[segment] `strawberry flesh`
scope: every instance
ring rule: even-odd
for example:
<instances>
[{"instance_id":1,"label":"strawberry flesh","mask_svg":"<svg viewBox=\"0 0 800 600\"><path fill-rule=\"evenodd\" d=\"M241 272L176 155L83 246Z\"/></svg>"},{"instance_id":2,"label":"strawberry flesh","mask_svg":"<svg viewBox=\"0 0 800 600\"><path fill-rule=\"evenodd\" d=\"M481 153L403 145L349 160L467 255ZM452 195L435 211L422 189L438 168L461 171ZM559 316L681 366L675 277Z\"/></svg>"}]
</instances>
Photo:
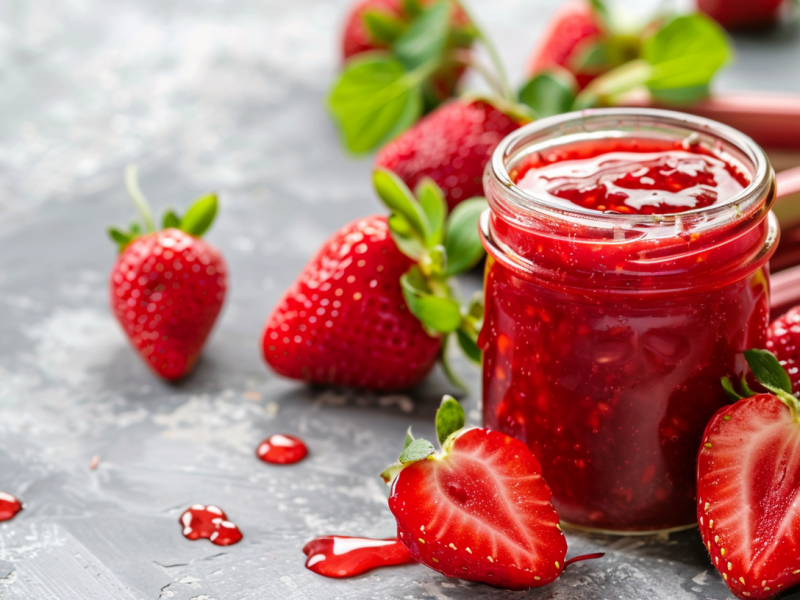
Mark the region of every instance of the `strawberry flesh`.
<instances>
[{"instance_id":1,"label":"strawberry flesh","mask_svg":"<svg viewBox=\"0 0 800 600\"><path fill-rule=\"evenodd\" d=\"M780 363L784 368L789 376L792 383L792 390L796 395L800 390L800 306L796 306L770 324L767 333L766 348L776 355Z\"/></svg>"},{"instance_id":2,"label":"strawberry flesh","mask_svg":"<svg viewBox=\"0 0 800 600\"><path fill-rule=\"evenodd\" d=\"M314 383L339 385L376 390L396 390L412 387L424 379L435 363L441 343L439 338L429 336L407 307L401 289L400 278L414 262L401 253L390 235L386 216L373 216L357 220L339 230L318 251L284 295L268 319L263 334L263 351L266 362L281 375Z\"/></svg>"},{"instance_id":3,"label":"strawberry flesh","mask_svg":"<svg viewBox=\"0 0 800 600\"><path fill-rule=\"evenodd\" d=\"M712 419L706 429L698 461L698 520L702 537L714 564L733 593L740 598L766 599L800 583L800 422L785 403L771 394L760 394L721 409Z\"/></svg>"},{"instance_id":4,"label":"strawberry flesh","mask_svg":"<svg viewBox=\"0 0 800 600\"><path fill-rule=\"evenodd\" d=\"M430 458L406 465L399 473L393 483L389 506L397 521L398 535L414 559L445 575L511 589L522 589L544 585L556 579L565 567L566 540L558 525L558 516L550 501L550 489L542 477L540 463L522 442L498 432L486 429L473 428L464 430L452 437L443 456Z\"/></svg>"},{"instance_id":5,"label":"strawberry flesh","mask_svg":"<svg viewBox=\"0 0 800 600\"><path fill-rule=\"evenodd\" d=\"M164 379L176 380L185 376L195 363L222 307L226 290L226 267L222 257L216 249L204 241L177 229L167 229L134 239L117 258L110 277L110 298L113 311L133 345L151 368Z\"/></svg>"},{"instance_id":6,"label":"strawberry flesh","mask_svg":"<svg viewBox=\"0 0 800 600\"><path fill-rule=\"evenodd\" d=\"M519 128L521 123L484 101L455 100L441 106L395 140L387 144L376 156L375 167L393 170L412 190L424 177L430 177L443 190L450 209L463 200L483 195L482 179L484 170L496 146L510 133Z\"/></svg>"}]
</instances>

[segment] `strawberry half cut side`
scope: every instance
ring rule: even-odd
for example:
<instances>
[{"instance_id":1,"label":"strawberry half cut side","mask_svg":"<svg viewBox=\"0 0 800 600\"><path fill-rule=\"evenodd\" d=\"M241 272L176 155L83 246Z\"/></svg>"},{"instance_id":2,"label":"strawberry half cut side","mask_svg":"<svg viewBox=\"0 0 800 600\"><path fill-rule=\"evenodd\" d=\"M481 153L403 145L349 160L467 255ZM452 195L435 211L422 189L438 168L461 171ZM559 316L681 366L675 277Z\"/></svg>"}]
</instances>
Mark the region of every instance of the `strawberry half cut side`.
<instances>
[{"instance_id":1,"label":"strawberry half cut side","mask_svg":"<svg viewBox=\"0 0 800 600\"><path fill-rule=\"evenodd\" d=\"M698 521L702 537L714 565L736 597L760 599L770 598L800 583L800 402L791 393L791 382L773 354L763 350L747 350L745 357L755 377L770 393L753 394L744 381L742 386L749 397L738 396L730 382L725 382L726 390L741 399L717 413L707 426L698 459Z\"/></svg>"},{"instance_id":2,"label":"strawberry half cut side","mask_svg":"<svg viewBox=\"0 0 800 600\"><path fill-rule=\"evenodd\" d=\"M429 441L415 438L408 431L406 446L398 462L387 469L381 476L392 485L389 506L398 524L398 536L415 560L447 576L486 583L503 588L519 590L544 585L555 580L569 562L601 556L595 555L565 561L567 542L560 528L558 516L551 503L551 491L541 475L540 464L525 444L504 434L483 428L465 428L464 410L453 398L445 396L436 416L436 427L441 449L437 452Z\"/></svg>"}]
</instances>

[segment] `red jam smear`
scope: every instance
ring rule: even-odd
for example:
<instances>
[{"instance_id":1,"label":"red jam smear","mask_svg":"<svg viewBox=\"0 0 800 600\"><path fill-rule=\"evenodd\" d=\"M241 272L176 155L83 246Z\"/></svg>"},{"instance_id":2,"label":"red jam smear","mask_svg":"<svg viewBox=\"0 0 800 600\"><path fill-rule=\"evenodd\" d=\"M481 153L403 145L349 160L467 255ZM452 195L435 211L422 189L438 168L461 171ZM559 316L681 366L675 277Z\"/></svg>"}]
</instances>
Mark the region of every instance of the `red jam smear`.
<instances>
[{"instance_id":1,"label":"red jam smear","mask_svg":"<svg viewBox=\"0 0 800 600\"><path fill-rule=\"evenodd\" d=\"M10 494L0 492L0 522L12 519L15 516L23 509L22 503L16 498Z\"/></svg>"},{"instance_id":2,"label":"red jam smear","mask_svg":"<svg viewBox=\"0 0 800 600\"><path fill-rule=\"evenodd\" d=\"M407 549L397 538L379 539L339 536L323 536L308 542L303 549L304 554L308 557L305 565L307 569L324 576L334 578L343 578L355 576L375 568L409 563L413 561Z\"/></svg>"},{"instance_id":3,"label":"red jam smear","mask_svg":"<svg viewBox=\"0 0 800 600\"><path fill-rule=\"evenodd\" d=\"M190 540L208 539L217 546L228 546L238 543L244 536L237 526L228 520L225 512L217 506L196 504L185 511L180 518L180 522L183 527L183 536Z\"/></svg>"},{"instance_id":4,"label":"red jam smear","mask_svg":"<svg viewBox=\"0 0 800 600\"><path fill-rule=\"evenodd\" d=\"M696 458L705 424L728 401L719 383L722 376L742 376L741 351L764 346L769 313L767 268L763 266L751 274L737 275L738 266L753 248L763 248L767 227L765 218L737 232L721 227L694 237L638 238L581 239L581 225L562 236L553 236L546 226L531 231L492 215L492 235L541 270L526 273L512 263L489 257L486 269L486 317L479 341L483 353L484 425L524 440L540 461L560 517L569 524L612 531L650 531L690 525L697 519L694 505ZM661 142L604 142L533 158L541 164L557 164L559 160L600 164L595 158L604 152L640 153L647 158L660 150L670 159L685 148ZM634 160L629 173L617 172L618 189L636 189L635 178L653 177L653 172L638 170ZM732 178L716 189L728 194L742 184L733 167L724 170ZM516 179L532 179L530 165L511 174ZM708 185L687 180L685 190ZM598 190L590 184L583 202ZM585 189L577 184L560 189ZM720 192L715 203L727 200Z\"/></svg>"},{"instance_id":5,"label":"red jam smear","mask_svg":"<svg viewBox=\"0 0 800 600\"><path fill-rule=\"evenodd\" d=\"M536 154L510 175L518 187L566 206L570 204L595 211L625 214L668 214L703 208L729 200L749 185L749 178L737 167L699 146L676 142L669 147L634 141L618 141L609 146L595 144L588 149L586 145L547 154Z\"/></svg>"},{"instance_id":6,"label":"red jam smear","mask_svg":"<svg viewBox=\"0 0 800 600\"><path fill-rule=\"evenodd\" d=\"M257 449L256 454L262 461L273 464L292 464L298 462L307 456L308 450L304 442L300 439L293 436L282 434L276 434L269 437L262 442Z\"/></svg>"}]
</instances>

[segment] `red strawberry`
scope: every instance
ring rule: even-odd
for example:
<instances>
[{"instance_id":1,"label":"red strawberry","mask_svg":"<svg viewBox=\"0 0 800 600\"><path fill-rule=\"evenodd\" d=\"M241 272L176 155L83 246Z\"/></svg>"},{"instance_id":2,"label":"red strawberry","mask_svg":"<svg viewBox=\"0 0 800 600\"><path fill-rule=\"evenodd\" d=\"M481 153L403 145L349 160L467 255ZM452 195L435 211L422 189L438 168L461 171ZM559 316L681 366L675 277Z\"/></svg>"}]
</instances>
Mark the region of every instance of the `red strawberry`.
<instances>
[{"instance_id":1,"label":"red strawberry","mask_svg":"<svg viewBox=\"0 0 800 600\"><path fill-rule=\"evenodd\" d=\"M410 187L415 187L423 178L428 177L444 190L448 205L452 208L463 200L483 194L482 187L483 172L495 148L504 137L520 127L524 119L520 117L510 116L486 101L458 99L450 102L438 108L381 150L376 157L375 166L393 171Z\"/></svg>"},{"instance_id":2,"label":"red strawberry","mask_svg":"<svg viewBox=\"0 0 800 600\"><path fill-rule=\"evenodd\" d=\"M406 447L398 462L383 473L384 480L393 480L389 506L397 521L399 537L415 560L447 576L486 583L510 589L522 589L544 585L555 580L570 561L565 561L567 542L559 526L558 516L552 505L550 489L542 477L540 464L525 444L504 434L483 428L464 428L464 411L454 399L445 396L436 418L437 433L442 449L438 454L430 442L407 437Z\"/></svg>"},{"instance_id":3,"label":"red strawberry","mask_svg":"<svg viewBox=\"0 0 800 600\"><path fill-rule=\"evenodd\" d=\"M112 309L132 344L151 368L166 380L179 380L192 369L222 307L226 289L226 266L218 250L199 238L210 226L217 211L216 195L201 197L180 220L171 210L164 218L164 230L156 231L150 211L135 182L135 170L128 169L128 188L143 214L146 233L141 236L139 225L133 226L128 233L113 228L108 232L121 249L110 276L110 300Z\"/></svg>"},{"instance_id":4,"label":"red strawberry","mask_svg":"<svg viewBox=\"0 0 800 600\"><path fill-rule=\"evenodd\" d=\"M442 243L459 231L476 229L479 208L470 218L451 221L445 230L445 205L440 191L428 182L418 190L427 207L435 207L429 218L407 188L393 175L378 170L374 178L379 193L395 211L390 220L378 215L360 219L342 228L325 242L284 295L268 319L263 334L263 351L266 362L281 375L314 383L340 385L377 390L396 390L414 386L426 376L433 366L442 345L442 335L468 326L471 317L461 315L458 304L450 298L446 278L460 269L465 270L480 260L479 239L471 238L467 249L458 239L449 245L451 271L443 271Z\"/></svg>"},{"instance_id":5,"label":"red strawberry","mask_svg":"<svg viewBox=\"0 0 800 600\"><path fill-rule=\"evenodd\" d=\"M573 64L580 58L580 54L603 37L603 29L596 13L586 0L572 0L559 8L549 20L537 46L528 61L527 73L531 76L548 69L556 67L564 68L574 73L580 87L585 87L595 76L591 74L577 73Z\"/></svg>"},{"instance_id":6,"label":"red strawberry","mask_svg":"<svg viewBox=\"0 0 800 600\"><path fill-rule=\"evenodd\" d=\"M775 354L781 365L787 371L792 383L792 388L795 393L800 392L800 305L793 308L770 324L767 331L767 339L766 348Z\"/></svg>"},{"instance_id":7,"label":"red strawberry","mask_svg":"<svg viewBox=\"0 0 800 600\"><path fill-rule=\"evenodd\" d=\"M342 41L343 56L345 60L362 53L377 50L391 50L392 44L423 14L424 10L438 0L419 0L410 2L401 0L360 0L353 5L345 21L344 33ZM429 90L433 96L432 102L439 102L451 96L466 67L451 62L439 69L431 80ZM452 2L452 10L451 25L453 33L451 37L451 47L456 48L469 49L475 37L469 18L457 2ZM409 8L415 13L411 15Z\"/></svg>"},{"instance_id":8,"label":"red strawberry","mask_svg":"<svg viewBox=\"0 0 800 600\"><path fill-rule=\"evenodd\" d=\"M727 29L735 30L756 29L766 27L773 24L778 20L779 12L784 0L697 0L697 8L714 19L721 25Z\"/></svg>"},{"instance_id":9,"label":"red strawberry","mask_svg":"<svg viewBox=\"0 0 800 600\"><path fill-rule=\"evenodd\" d=\"M739 598L765 599L775 596L800 582L800 402L790 394L789 378L771 353L761 350L748 350L745 356L755 376L773 394L758 394L721 409L707 426L698 460L698 520L703 540L710 553L714 565L721 573L730 590Z\"/></svg>"}]
</instances>

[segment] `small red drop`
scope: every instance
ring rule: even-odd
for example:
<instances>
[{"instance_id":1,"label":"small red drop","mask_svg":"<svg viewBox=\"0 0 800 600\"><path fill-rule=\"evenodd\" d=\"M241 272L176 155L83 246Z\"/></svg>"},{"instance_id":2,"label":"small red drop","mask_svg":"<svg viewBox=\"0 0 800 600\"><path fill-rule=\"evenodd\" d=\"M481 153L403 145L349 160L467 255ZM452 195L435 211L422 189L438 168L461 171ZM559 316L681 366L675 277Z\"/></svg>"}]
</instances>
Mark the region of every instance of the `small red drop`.
<instances>
[{"instance_id":1,"label":"small red drop","mask_svg":"<svg viewBox=\"0 0 800 600\"><path fill-rule=\"evenodd\" d=\"M304 442L298 438L293 436L281 434L275 434L264 440L259 446L256 453L261 460L272 464L293 464L303 459L307 455L308 450Z\"/></svg>"},{"instance_id":2,"label":"small red drop","mask_svg":"<svg viewBox=\"0 0 800 600\"><path fill-rule=\"evenodd\" d=\"M17 514L23 509L22 504L18 499L11 495L0 491L0 522L12 519Z\"/></svg>"},{"instance_id":3,"label":"small red drop","mask_svg":"<svg viewBox=\"0 0 800 600\"><path fill-rule=\"evenodd\" d=\"M307 569L324 576L334 578L342 578L355 576L375 568L409 563L413 561L407 549L397 538L379 539L338 536L323 536L308 542L302 550L308 558L305 565Z\"/></svg>"},{"instance_id":4,"label":"small red drop","mask_svg":"<svg viewBox=\"0 0 800 600\"><path fill-rule=\"evenodd\" d=\"M180 522L183 527L183 536L191 540L208 539L216 545L226 546L238 543L244 537L236 524L227 520L226 514L217 506L196 504L185 511L180 518Z\"/></svg>"}]
</instances>

